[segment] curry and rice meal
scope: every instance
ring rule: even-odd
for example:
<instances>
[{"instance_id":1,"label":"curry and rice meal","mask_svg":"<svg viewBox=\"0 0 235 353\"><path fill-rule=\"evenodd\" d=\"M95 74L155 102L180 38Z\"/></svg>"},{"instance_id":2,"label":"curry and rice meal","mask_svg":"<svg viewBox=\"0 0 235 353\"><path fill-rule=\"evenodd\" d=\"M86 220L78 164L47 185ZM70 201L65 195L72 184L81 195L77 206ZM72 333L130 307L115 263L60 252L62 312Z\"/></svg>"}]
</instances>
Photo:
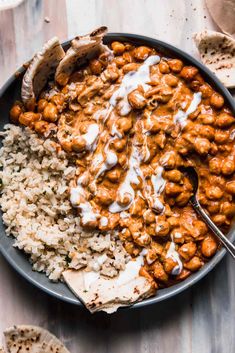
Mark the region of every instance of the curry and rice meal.
<instances>
[{"instance_id":1,"label":"curry and rice meal","mask_svg":"<svg viewBox=\"0 0 235 353\"><path fill-rule=\"evenodd\" d=\"M235 213L234 197L235 193L235 118L224 102L224 98L205 81L196 67L186 65L179 59L166 57L153 48L122 42L114 42L108 47L101 42L107 28L101 28L89 35L75 38L65 54L57 38L52 38L33 59L24 76L22 84L22 101L16 101L10 112L11 123L7 125L2 133L3 145L0 152L2 187L1 205L7 234L16 236L15 246L29 254L34 270L46 272L51 280L64 280L91 311L104 310L111 312L122 306L153 295L157 290L174 284L185 279L204 265L217 252L218 244L205 224L195 213L189 203L193 187L181 171L182 166L195 166L200 178L199 200L214 222L224 231L228 231Z\"/></svg>"}]
</instances>

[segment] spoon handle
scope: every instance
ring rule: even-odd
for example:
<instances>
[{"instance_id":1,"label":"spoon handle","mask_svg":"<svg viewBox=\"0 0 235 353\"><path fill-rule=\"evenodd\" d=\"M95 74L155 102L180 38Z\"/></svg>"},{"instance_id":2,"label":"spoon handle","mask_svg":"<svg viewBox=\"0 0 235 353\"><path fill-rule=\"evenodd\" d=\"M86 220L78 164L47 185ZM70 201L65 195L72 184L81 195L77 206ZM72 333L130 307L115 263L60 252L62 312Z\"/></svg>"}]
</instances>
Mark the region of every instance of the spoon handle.
<instances>
[{"instance_id":1,"label":"spoon handle","mask_svg":"<svg viewBox=\"0 0 235 353\"><path fill-rule=\"evenodd\" d=\"M201 217L216 236L221 242L231 255L235 260L235 247L219 229L213 222L207 214L203 209L200 204L196 197L192 197L190 201L192 205L195 210Z\"/></svg>"}]
</instances>

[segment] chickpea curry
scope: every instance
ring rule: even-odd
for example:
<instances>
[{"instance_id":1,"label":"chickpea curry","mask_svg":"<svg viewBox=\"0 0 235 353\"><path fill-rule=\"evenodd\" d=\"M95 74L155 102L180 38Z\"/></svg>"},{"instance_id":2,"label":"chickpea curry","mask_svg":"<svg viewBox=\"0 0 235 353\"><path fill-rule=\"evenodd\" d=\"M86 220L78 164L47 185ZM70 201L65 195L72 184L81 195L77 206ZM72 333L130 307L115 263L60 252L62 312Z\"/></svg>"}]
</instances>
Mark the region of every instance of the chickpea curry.
<instances>
[{"instance_id":1,"label":"chickpea curry","mask_svg":"<svg viewBox=\"0 0 235 353\"><path fill-rule=\"evenodd\" d=\"M198 197L201 203L215 223L225 231L228 231L235 213L234 197L235 193L235 118L225 104L222 96L206 83L196 67L185 65L181 60L165 57L154 49L146 46L135 46L129 43L113 42L108 51L99 53L76 71L61 85L49 82L48 87L41 92L40 96L28 110L21 102L16 102L9 113L12 121L29 127L44 136L53 136L58 150L63 149L73 158L77 168L77 174L70 191L70 200L80 218L81 226L86 229L104 232L113 230L117 231L125 249L134 258L140 254L144 255L144 264L139 273L155 283L156 288L166 287L186 278L193 272L201 268L216 252L218 245L213 236L188 203L192 192L192 185L180 170L182 166L194 166L200 178Z\"/></svg>"}]
</instances>

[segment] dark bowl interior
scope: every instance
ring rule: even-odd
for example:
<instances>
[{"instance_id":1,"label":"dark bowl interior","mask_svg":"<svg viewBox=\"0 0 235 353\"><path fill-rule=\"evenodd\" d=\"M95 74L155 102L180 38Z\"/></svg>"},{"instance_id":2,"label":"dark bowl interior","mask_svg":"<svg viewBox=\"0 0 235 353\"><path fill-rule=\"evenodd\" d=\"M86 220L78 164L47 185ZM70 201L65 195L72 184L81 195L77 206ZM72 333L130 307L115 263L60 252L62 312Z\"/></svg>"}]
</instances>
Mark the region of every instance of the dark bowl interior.
<instances>
[{"instance_id":1,"label":"dark bowl interior","mask_svg":"<svg viewBox=\"0 0 235 353\"><path fill-rule=\"evenodd\" d=\"M1 218L0 223L0 250L2 254L15 270L35 286L49 294L62 300L77 305L82 305L64 283L52 283L44 274L33 271L26 255L21 251L13 247L14 239L5 235L5 229ZM211 84L216 90L222 94L226 102L235 115L235 103L232 97L228 91L215 76L214 74L194 58L182 51L168 44L155 39L132 34L112 33L105 36L105 43L107 44L115 40L122 41L128 41L138 45L148 45L163 53L165 56L182 59L185 63L198 67L205 80ZM225 254L225 250L221 249L203 268L184 281L169 288L159 290L155 296L133 305L132 308L148 305L164 300L177 294L188 288L197 282L215 267ZM22 77L25 70L22 66L18 72L9 79L0 91L0 110L1 114L0 127L1 131L4 125L8 123L9 111L15 100L20 99L20 90ZM228 235L229 239L233 241L235 238L235 227L232 227ZM64 42L63 47L67 49L70 42Z\"/></svg>"}]
</instances>

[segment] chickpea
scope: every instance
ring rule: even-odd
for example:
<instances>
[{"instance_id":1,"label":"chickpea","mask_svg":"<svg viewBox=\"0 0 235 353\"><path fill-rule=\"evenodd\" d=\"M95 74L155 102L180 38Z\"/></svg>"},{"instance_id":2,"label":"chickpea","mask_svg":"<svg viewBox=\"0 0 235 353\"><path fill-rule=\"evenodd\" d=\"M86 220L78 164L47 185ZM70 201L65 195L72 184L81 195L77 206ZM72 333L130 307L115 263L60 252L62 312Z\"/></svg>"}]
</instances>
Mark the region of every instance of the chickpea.
<instances>
[{"instance_id":1,"label":"chickpea","mask_svg":"<svg viewBox=\"0 0 235 353\"><path fill-rule=\"evenodd\" d=\"M178 251L180 255L184 260L188 261L195 255L197 248L195 243L191 242L190 242L181 246Z\"/></svg>"},{"instance_id":2,"label":"chickpea","mask_svg":"<svg viewBox=\"0 0 235 353\"><path fill-rule=\"evenodd\" d=\"M123 242L127 240L128 241L132 241L132 237L130 232L129 229L125 228L127 229L123 229L122 232L119 232L119 237L122 242L123 240Z\"/></svg>"},{"instance_id":3,"label":"chickpea","mask_svg":"<svg viewBox=\"0 0 235 353\"><path fill-rule=\"evenodd\" d=\"M162 282L167 282L168 280L168 276L164 269L162 264L159 262L155 262L153 266L153 269L154 277L158 280Z\"/></svg>"},{"instance_id":4,"label":"chickpea","mask_svg":"<svg viewBox=\"0 0 235 353\"><path fill-rule=\"evenodd\" d=\"M217 249L217 244L213 237L211 236L207 236L202 242L201 247L201 251L203 256L207 257L211 257L216 253Z\"/></svg>"},{"instance_id":5,"label":"chickpea","mask_svg":"<svg viewBox=\"0 0 235 353\"><path fill-rule=\"evenodd\" d=\"M175 76L171 74L166 74L168 75L165 75L164 79L166 84L170 86L171 87L176 87L178 85L179 79Z\"/></svg>"},{"instance_id":6,"label":"chickpea","mask_svg":"<svg viewBox=\"0 0 235 353\"><path fill-rule=\"evenodd\" d=\"M147 210L143 213L143 217L146 224L148 225L155 222L155 214L149 209Z\"/></svg>"},{"instance_id":7,"label":"chickpea","mask_svg":"<svg viewBox=\"0 0 235 353\"><path fill-rule=\"evenodd\" d=\"M210 149L210 143L208 139L204 138L197 137L195 140L194 145L196 152L200 154L200 155L207 154L208 154L208 153Z\"/></svg>"},{"instance_id":8,"label":"chickpea","mask_svg":"<svg viewBox=\"0 0 235 353\"><path fill-rule=\"evenodd\" d=\"M181 193L182 191L182 187L177 184L176 184L172 182L167 182L165 187L165 191L166 195L171 196L175 196Z\"/></svg>"},{"instance_id":9,"label":"chickpea","mask_svg":"<svg viewBox=\"0 0 235 353\"><path fill-rule=\"evenodd\" d=\"M180 73L180 76L186 80L186 81L190 81L197 75L198 71L199 70L195 67L191 66L187 66L183 67L183 68Z\"/></svg>"},{"instance_id":10,"label":"chickpea","mask_svg":"<svg viewBox=\"0 0 235 353\"><path fill-rule=\"evenodd\" d=\"M231 182L227 182L226 185L226 190L229 194L234 195L235 195L235 181L229 181Z\"/></svg>"},{"instance_id":11,"label":"chickpea","mask_svg":"<svg viewBox=\"0 0 235 353\"><path fill-rule=\"evenodd\" d=\"M179 170L173 169L174 170L167 171L164 173L164 177L170 181L174 182L175 183L180 183L182 180L182 176L183 176L181 172Z\"/></svg>"},{"instance_id":12,"label":"chickpea","mask_svg":"<svg viewBox=\"0 0 235 353\"><path fill-rule=\"evenodd\" d=\"M217 186L209 186L211 187L207 187L205 191L206 193L207 198L211 200L216 200L221 199L223 195L223 191Z\"/></svg>"},{"instance_id":13,"label":"chickpea","mask_svg":"<svg viewBox=\"0 0 235 353\"><path fill-rule=\"evenodd\" d=\"M183 192L179 195L176 197L176 202L178 206L182 207L186 205L188 203L191 196L191 193L189 192L183 191L185 192Z\"/></svg>"},{"instance_id":14,"label":"chickpea","mask_svg":"<svg viewBox=\"0 0 235 353\"><path fill-rule=\"evenodd\" d=\"M58 117L58 111L56 107L53 103L49 102L46 106L43 111L43 117L46 121L53 122L57 121Z\"/></svg>"},{"instance_id":15,"label":"chickpea","mask_svg":"<svg viewBox=\"0 0 235 353\"><path fill-rule=\"evenodd\" d=\"M163 74L167 74L171 71L170 70L168 63L165 61L161 60L159 64L159 71Z\"/></svg>"},{"instance_id":16,"label":"chickpea","mask_svg":"<svg viewBox=\"0 0 235 353\"><path fill-rule=\"evenodd\" d=\"M192 272L183 268L180 274L175 277L176 280L178 281L182 281L186 279L191 273Z\"/></svg>"},{"instance_id":17,"label":"chickpea","mask_svg":"<svg viewBox=\"0 0 235 353\"><path fill-rule=\"evenodd\" d=\"M38 120L40 121L36 121L34 125L34 128L37 133L41 133L42 134L46 132L49 126L49 123L43 120Z\"/></svg>"},{"instance_id":18,"label":"chickpea","mask_svg":"<svg viewBox=\"0 0 235 353\"><path fill-rule=\"evenodd\" d=\"M184 137L185 134L179 137L178 137L175 143L175 147L179 154L185 156L192 150L192 143L186 140ZM194 137L193 138L194 140Z\"/></svg>"},{"instance_id":19,"label":"chickpea","mask_svg":"<svg viewBox=\"0 0 235 353\"><path fill-rule=\"evenodd\" d=\"M109 230L110 228L111 230L117 227L120 222L120 218L119 214L110 214L109 217L108 222L109 226Z\"/></svg>"},{"instance_id":20,"label":"chickpea","mask_svg":"<svg viewBox=\"0 0 235 353\"><path fill-rule=\"evenodd\" d=\"M64 102L64 96L61 94L56 94L51 98L51 102L55 104L57 106L55 107L61 108L63 106Z\"/></svg>"},{"instance_id":21,"label":"chickpea","mask_svg":"<svg viewBox=\"0 0 235 353\"><path fill-rule=\"evenodd\" d=\"M160 161L159 161L162 166L167 169L174 169L176 167L177 163L177 156L176 152L172 151L171 152L167 152L163 155L161 156Z\"/></svg>"},{"instance_id":22,"label":"chickpea","mask_svg":"<svg viewBox=\"0 0 235 353\"><path fill-rule=\"evenodd\" d=\"M222 174L226 175L230 175L234 173L235 169L235 165L234 161L228 158L225 158L222 163L222 170L221 168Z\"/></svg>"},{"instance_id":23,"label":"chickpea","mask_svg":"<svg viewBox=\"0 0 235 353\"><path fill-rule=\"evenodd\" d=\"M81 136L75 136L77 137L73 138L71 145L71 147L74 152L81 152L85 150L86 146L86 140Z\"/></svg>"},{"instance_id":24,"label":"chickpea","mask_svg":"<svg viewBox=\"0 0 235 353\"><path fill-rule=\"evenodd\" d=\"M179 217L176 217L172 216L167 219L168 220L168 224L169 223L171 228L176 227L178 227L180 223L180 221Z\"/></svg>"},{"instance_id":25,"label":"chickpea","mask_svg":"<svg viewBox=\"0 0 235 353\"><path fill-rule=\"evenodd\" d=\"M131 241L125 241L124 243L124 247L128 254L133 255L134 255L136 248L135 244Z\"/></svg>"},{"instance_id":26,"label":"chickpea","mask_svg":"<svg viewBox=\"0 0 235 353\"><path fill-rule=\"evenodd\" d=\"M153 250L158 254L156 255L161 256L163 252L163 246L160 244L152 240L151 245L151 249L155 249Z\"/></svg>"},{"instance_id":27,"label":"chickpea","mask_svg":"<svg viewBox=\"0 0 235 353\"><path fill-rule=\"evenodd\" d=\"M111 46L112 49L115 55L119 55L123 54L123 53L125 50L125 46L124 44L117 41L116 41L112 43Z\"/></svg>"},{"instance_id":28,"label":"chickpea","mask_svg":"<svg viewBox=\"0 0 235 353\"><path fill-rule=\"evenodd\" d=\"M218 146L213 142L212 141L210 148L210 154L212 155L216 155L218 151Z\"/></svg>"},{"instance_id":29,"label":"chickpea","mask_svg":"<svg viewBox=\"0 0 235 353\"><path fill-rule=\"evenodd\" d=\"M116 139L118 140L114 140L113 143L113 147L116 151L120 152L123 151L126 146L126 139Z\"/></svg>"},{"instance_id":30,"label":"chickpea","mask_svg":"<svg viewBox=\"0 0 235 353\"><path fill-rule=\"evenodd\" d=\"M116 183L120 181L121 173L122 172L118 169L117 168L113 169L107 172L106 174L106 178L107 178L112 182Z\"/></svg>"},{"instance_id":31,"label":"chickpea","mask_svg":"<svg viewBox=\"0 0 235 353\"><path fill-rule=\"evenodd\" d=\"M155 281L154 281L152 277L149 273L147 269L143 266L140 268L139 275L144 277L148 279L148 280L151 284L152 287L154 291L157 289L157 285Z\"/></svg>"},{"instance_id":32,"label":"chickpea","mask_svg":"<svg viewBox=\"0 0 235 353\"><path fill-rule=\"evenodd\" d=\"M229 138L230 135L228 131L218 130L216 130L215 135L215 142L218 144L223 144L227 142L228 142Z\"/></svg>"},{"instance_id":33,"label":"chickpea","mask_svg":"<svg viewBox=\"0 0 235 353\"><path fill-rule=\"evenodd\" d=\"M123 66L123 73L126 74L129 72L133 71L137 71L140 66L140 64L136 63L129 63Z\"/></svg>"},{"instance_id":34,"label":"chickpea","mask_svg":"<svg viewBox=\"0 0 235 353\"><path fill-rule=\"evenodd\" d=\"M26 113L21 113L19 117L19 123L26 126L33 126L35 122L41 118L41 114L32 112L24 112Z\"/></svg>"},{"instance_id":35,"label":"chickpea","mask_svg":"<svg viewBox=\"0 0 235 353\"><path fill-rule=\"evenodd\" d=\"M224 103L224 99L219 93L215 92L214 92L210 98L210 104L217 109L221 109L223 107Z\"/></svg>"},{"instance_id":36,"label":"chickpea","mask_svg":"<svg viewBox=\"0 0 235 353\"><path fill-rule=\"evenodd\" d=\"M47 106L48 102L46 99L41 99L38 101L37 108L38 112L42 113L46 106Z\"/></svg>"},{"instance_id":37,"label":"chickpea","mask_svg":"<svg viewBox=\"0 0 235 353\"><path fill-rule=\"evenodd\" d=\"M227 113L221 113L217 118L215 123L216 125L217 126L221 128L230 127L235 121L234 117Z\"/></svg>"},{"instance_id":38,"label":"chickpea","mask_svg":"<svg viewBox=\"0 0 235 353\"><path fill-rule=\"evenodd\" d=\"M129 52L125 52L123 55L123 59L124 59L126 63L132 63L134 61L133 57Z\"/></svg>"},{"instance_id":39,"label":"chickpea","mask_svg":"<svg viewBox=\"0 0 235 353\"><path fill-rule=\"evenodd\" d=\"M134 90L128 94L128 101L132 108L137 109L142 109L146 106L147 102L142 93L137 89Z\"/></svg>"},{"instance_id":40,"label":"chickpea","mask_svg":"<svg viewBox=\"0 0 235 353\"><path fill-rule=\"evenodd\" d=\"M127 133L132 127L132 122L131 118L124 117L119 119L118 119L117 123L117 127L121 132L122 133Z\"/></svg>"},{"instance_id":41,"label":"chickpea","mask_svg":"<svg viewBox=\"0 0 235 353\"><path fill-rule=\"evenodd\" d=\"M118 161L121 166L121 167L125 169L126 166L128 162L127 156L125 154L121 154L118 159Z\"/></svg>"},{"instance_id":42,"label":"chickpea","mask_svg":"<svg viewBox=\"0 0 235 353\"><path fill-rule=\"evenodd\" d=\"M199 90L200 90L202 94L202 98L207 98L211 97L211 96L213 92L213 91L210 85L206 83L202 84L204 85L201 85Z\"/></svg>"},{"instance_id":43,"label":"chickpea","mask_svg":"<svg viewBox=\"0 0 235 353\"><path fill-rule=\"evenodd\" d=\"M212 219L215 224L219 226L223 225L226 221L227 220L225 215L220 214L218 214L214 216L213 215Z\"/></svg>"},{"instance_id":44,"label":"chickpea","mask_svg":"<svg viewBox=\"0 0 235 353\"><path fill-rule=\"evenodd\" d=\"M171 274L173 270L177 265L178 267L178 263L175 260L170 257L169 258L165 258L164 261L163 265L164 269L167 274Z\"/></svg>"},{"instance_id":45,"label":"chickpea","mask_svg":"<svg viewBox=\"0 0 235 353\"><path fill-rule=\"evenodd\" d=\"M215 117L213 115L209 114L200 114L198 117L198 119L202 124L207 125L213 125L215 122Z\"/></svg>"},{"instance_id":46,"label":"chickpea","mask_svg":"<svg viewBox=\"0 0 235 353\"><path fill-rule=\"evenodd\" d=\"M210 214L215 214L219 212L220 208L220 203L216 201L212 201L208 203L207 206L207 210L208 210Z\"/></svg>"},{"instance_id":47,"label":"chickpea","mask_svg":"<svg viewBox=\"0 0 235 353\"><path fill-rule=\"evenodd\" d=\"M91 59L93 60L90 60L89 66L92 73L92 74L99 75L102 71L103 67L100 61L96 59Z\"/></svg>"},{"instance_id":48,"label":"chickpea","mask_svg":"<svg viewBox=\"0 0 235 353\"><path fill-rule=\"evenodd\" d=\"M20 105L18 104L16 104L11 108L10 113L10 117L13 122L17 123L19 119L20 114L22 113L22 109Z\"/></svg>"},{"instance_id":49,"label":"chickpea","mask_svg":"<svg viewBox=\"0 0 235 353\"><path fill-rule=\"evenodd\" d=\"M149 234L145 233L139 233L138 235L134 234L132 234L134 242L138 245L142 247L144 247L150 244L151 240L151 238Z\"/></svg>"},{"instance_id":50,"label":"chickpea","mask_svg":"<svg viewBox=\"0 0 235 353\"><path fill-rule=\"evenodd\" d=\"M97 203L103 205L107 206L111 204L113 201L112 193L108 190L104 188L101 187L97 189L96 196Z\"/></svg>"},{"instance_id":51,"label":"chickpea","mask_svg":"<svg viewBox=\"0 0 235 353\"><path fill-rule=\"evenodd\" d=\"M191 260L185 263L184 264L184 268L185 268L193 272L199 270L202 266L203 264L199 257L195 256L191 259Z\"/></svg>"},{"instance_id":52,"label":"chickpea","mask_svg":"<svg viewBox=\"0 0 235 353\"><path fill-rule=\"evenodd\" d=\"M118 68L120 68L124 66L126 62L122 56L118 56L114 58L114 62L115 62Z\"/></svg>"},{"instance_id":53,"label":"chickpea","mask_svg":"<svg viewBox=\"0 0 235 353\"><path fill-rule=\"evenodd\" d=\"M182 70L183 66L183 62L181 60L175 59L170 59L172 60L168 60L168 64L170 68L173 72L178 73Z\"/></svg>"},{"instance_id":54,"label":"chickpea","mask_svg":"<svg viewBox=\"0 0 235 353\"><path fill-rule=\"evenodd\" d=\"M148 264L152 264L158 257L157 251L153 248L151 249L149 249L147 254L146 255L146 259Z\"/></svg>"},{"instance_id":55,"label":"chickpea","mask_svg":"<svg viewBox=\"0 0 235 353\"><path fill-rule=\"evenodd\" d=\"M201 136L208 139L210 141L212 141L215 137L215 129L209 125L199 125L198 127L198 131L200 135Z\"/></svg>"},{"instance_id":56,"label":"chickpea","mask_svg":"<svg viewBox=\"0 0 235 353\"><path fill-rule=\"evenodd\" d=\"M170 231L170 226L168 222L163 220L161 221L157 221L157 223L155 229L156 233L154 234L157 236L162 236L160 237L168 235Z\"/></svg>"},{"instance_id":57,"label":"chickpea","mask_svg":"<svg viewBox=\"0 0 235 353\"><path fill-rule=\"evenodd\" d=\"M227 201L226 200L223 204L222 202L221 209L221 213L226 215L228 218L232 218L235 214L235 204L231 203Z\"/></svg>"},{"instance_id":58,"label":"chickpea","mask_svg":"<svg viewBox=\"0 0 235 353\"><path fill-rule=\"evenodd\" d=\"M66 139L61 139L60 142L62 148L67 152L71 152L72 150L72 142Z\"/></svg>"},{"instance_id":59,"label":"chickpea","mask_svg":"<svg viewBox=\"0 0 235 353\"><path fill-rule=\"evenodd\" d=\"M146 59L147 59L147 58L150 54L151 53L151 49L145 46L142 46L135 48L133 54L135 59L140 60L138 61L142 61Z\"/></svg>"},{"instance_id":60,"label":"chickpea","mask_svg":"<svg viewBox=\"0 0 235 353\"><path fill-rule=\"evenodd\" d=\"M105 81L109 82L113 82L117 80L119 76L119 72L118 69L115 64L111 64L106 68L108 69L104 70L103 75L102 73L103 77L102 79L104 80L104 83Z\"/></svg>"},{"instance_id":61,"label":"chickpea","mask_svg":"<svg viewBox=\"0 0 235 353\"><path fill-rule=\"evenodd\" d=\"M139 197L138 196L132 204L129 210L129 213L133 216L141 216L143 212L143 208L145 205L145 203L143 199Z\"/></svg>"},{"instance_id":62,"label":"chickpea","mask_svg":"<svg viewBox=\"0 0 235 353\"><path fill-rule=\"evenodd\" d=\"M191 235L194 236L192 237L197 239L195 240L199 240L199 238L204 237L208 230L207 226L206 225L203 221L199 220L194 220L193 223L193 232L192 230Z\"/></svg>"}]
</instances>

